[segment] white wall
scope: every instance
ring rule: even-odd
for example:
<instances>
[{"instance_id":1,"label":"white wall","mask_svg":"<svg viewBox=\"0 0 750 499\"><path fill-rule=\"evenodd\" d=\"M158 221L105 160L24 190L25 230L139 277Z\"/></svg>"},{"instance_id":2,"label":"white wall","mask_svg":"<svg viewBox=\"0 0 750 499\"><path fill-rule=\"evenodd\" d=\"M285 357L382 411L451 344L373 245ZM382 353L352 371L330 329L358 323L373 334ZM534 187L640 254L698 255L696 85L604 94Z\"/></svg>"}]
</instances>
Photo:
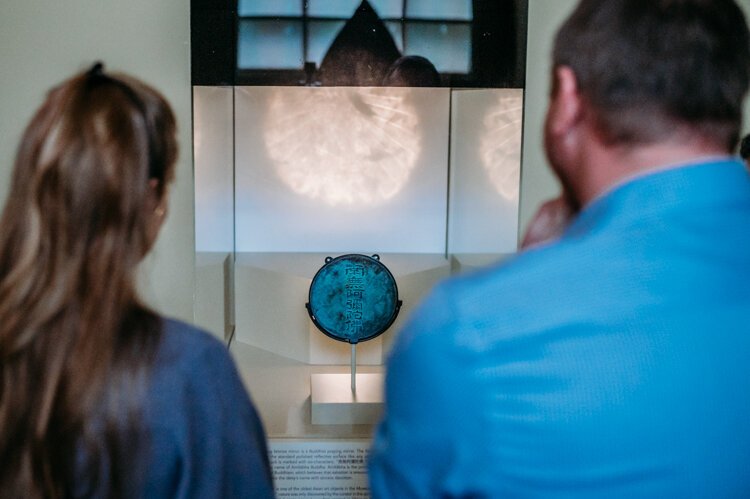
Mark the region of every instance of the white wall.
<instances>
[{"instance_id":1,"label":"white wall","mask_svg":"<svg viewBox=\"0 0 750 499\"><path fill-rule=\"evenodd\" d=\"M550 60L553 37L558 27L577 4L577 0L529 0L527 43L526 83L524 105L524 130L522 158L519 227L520 234L524 233L529 222L542 202L557 195L560 190L559 184L548 167L543 150L543 140L542 131L549 95L549 83L551 68Z\"/></svg>"},{"instance_id":2,"label":"white wall","mask_svg":"<svg viewBox=\"0 0 750 499\"><path fill-rule=\"evenodd\" d=\"M143 265L142 291L151 304L166 314L192 321L194 266L193 237L193 184L192 173L189 8L190 2L185 0L3 0L0 4L0 202L5 200L16 146L24 127L49 87L75 72L87 68L95 59L104 61L108 69L131 73L152 84L163 92L172 104L177 115L181 148L176 183L173 187L168 219L153 254Z\"/></svg>"}]
</instances>

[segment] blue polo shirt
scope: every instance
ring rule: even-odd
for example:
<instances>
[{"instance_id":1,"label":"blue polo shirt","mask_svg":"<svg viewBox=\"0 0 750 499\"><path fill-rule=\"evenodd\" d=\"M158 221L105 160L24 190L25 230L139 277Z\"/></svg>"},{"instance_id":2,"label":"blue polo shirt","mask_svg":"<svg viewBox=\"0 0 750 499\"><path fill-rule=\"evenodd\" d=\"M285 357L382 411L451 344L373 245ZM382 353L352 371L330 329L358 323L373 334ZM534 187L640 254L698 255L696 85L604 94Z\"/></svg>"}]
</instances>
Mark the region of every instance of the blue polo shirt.
<instances>
[{"instance_id":1,"label":"blue polo shirt","mask_svg":"<svg viewBox=\"0 0 750 499\"><path fill-rule=\"evenodd\" d=\"M504 497L584 498L688 498L750 497L750 178L741 162L727 159L668 169L630 180L587 206L557 243L523 253L507 263L445 281L428 296L398 336L387 363L386 411L376 435L369 469L373 498Z\"/></svg>"}]
</instances>

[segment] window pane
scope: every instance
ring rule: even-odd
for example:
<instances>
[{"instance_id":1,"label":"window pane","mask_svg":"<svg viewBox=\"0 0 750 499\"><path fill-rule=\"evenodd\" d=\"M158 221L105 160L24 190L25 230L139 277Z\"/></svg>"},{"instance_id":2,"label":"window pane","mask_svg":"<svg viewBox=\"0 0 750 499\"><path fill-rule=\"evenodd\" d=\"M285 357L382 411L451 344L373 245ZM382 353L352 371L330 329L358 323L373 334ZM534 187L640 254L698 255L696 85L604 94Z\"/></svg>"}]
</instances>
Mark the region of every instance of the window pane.
<instances>
[{"instance_id":1,"label":"window pane","mask_svg":"<svg viewBox=\"0 0 750 499\"><path fill-rule=\"evenodd\" d=\"M361 0L309 0L307 15L313 17L334 17L347 19L351 17L361 2Z\"/></svg>"},{"instance_id":2,"label":"window pane","mask_svg":"<svg viewBox=\"0 0 750 499\"><path fill-rule=\"evenodd\" d=\"M309 31L307 61L311 61L316 63L316 67L320 67L321 62L339 31L343 28L345 21L314 21L309 23Z\"/></svg>"},{"instance_id":3,"label":"window pane","mask_svg":"<svg viewBox=\"0 0 750 499\"><path fill-rule=\"evenodd\" d=\"M403 14L403 0L370 0L370 3L381 19L401 19Z\"/></svg>"},{"instance_id":4,"label":"window pane","mask_svg":"<svg viewBox=\"0 0 750 499\"><path fill-rule=\"evenodd\" d=\"M246 20L241 22L239 27L238 58L238 69L300 69L303 65L302 42L302 26L300 21L260 21Z\"/></svg>"},{"instance_id":5,"label":"window pane","mask_svg":"<svg viewBox=\"0 0 750 499\"><path fill-rule=\"evenodd\" d=\"M333 17L346 19L350 18L361 3L361 0L309 0L307 14L312 17ZM400 19L402 16L403 0L370 0L370 4L381 19Z\"/></svg>"},{"instance_id":6,"label":"window pane","mask_svg":"<svg viewBox=\"0 0 750 499\"><path fill-rule=\"evenodd\" d=\"M302 16L302 0L238 0L238 12L239 16Z\"/></svg>"},{"instance_id":7,"label":"window pane","mask_svg":"<svg viewBox=\"0 0 750 499\"><path fill-rule=\"evenodd\" d=\"M406 49L404 53L408 55L418 55L428 58L435 66L439 72L460 73L466 74L470 71L471 51L471 29L468 23L457 24L425 23L414 22L406 24Z\"/></svg>"},{"instance_id":8,"label":"window pane","mask_svg":"<svg viewBox=\"0 0 750 499\"><path fill-rule=\"evenodd\" d=\"M451 19L470 20L473 18L472 13L472 0L409 0L407 4L407 18L437 19Z\"/></svg>"},{"instance_id":9,"label":"window pane","mask_svg":"<svg viewBox=\"0 0 750 499\"><path fill-rule=\"evenodd\" d=\"M395 21L391 21L387 22L384 22L393 39L399 51L403 52L404 48L403 46L402 27L402 23Z\"/></svg>"}]
</instances>

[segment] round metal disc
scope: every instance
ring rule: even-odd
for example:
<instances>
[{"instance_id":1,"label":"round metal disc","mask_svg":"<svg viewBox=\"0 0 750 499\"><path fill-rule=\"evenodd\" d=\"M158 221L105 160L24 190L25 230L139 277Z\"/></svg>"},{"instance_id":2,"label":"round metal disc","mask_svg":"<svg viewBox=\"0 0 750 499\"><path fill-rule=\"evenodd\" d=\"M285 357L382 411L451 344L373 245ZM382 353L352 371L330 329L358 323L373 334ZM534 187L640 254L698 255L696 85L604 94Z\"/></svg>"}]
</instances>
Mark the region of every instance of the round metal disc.
<instances>
[{"instance_id":1,"label":"round metal disc","mask_svg":"<svg viewBox=\"0 0 750 499\"><path fill-rule=\"evenodd\" d=\"M311 319L322 332L334 339L350 343L356 343L374 338L384 332L396 319L401 303L398 299L397 285L391 273L379 260L378 255L370 256L356 254L349 254L334 258L328 257L325 264L315 275L310 286L308 309Z\"/></svg>"}]
</instances>

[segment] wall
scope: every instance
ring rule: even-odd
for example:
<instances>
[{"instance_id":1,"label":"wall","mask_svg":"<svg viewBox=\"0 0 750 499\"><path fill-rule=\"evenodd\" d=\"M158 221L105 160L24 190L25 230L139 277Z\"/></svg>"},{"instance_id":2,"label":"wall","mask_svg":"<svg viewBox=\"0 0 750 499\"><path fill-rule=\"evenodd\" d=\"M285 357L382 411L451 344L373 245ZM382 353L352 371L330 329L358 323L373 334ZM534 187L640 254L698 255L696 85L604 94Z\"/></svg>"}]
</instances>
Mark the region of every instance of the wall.
<instances>
[{"instance_id":1,"label":"wall","mask_svg":"<svg viewBox=\"0 0 750 499\"><path fill-rule=\"evenodd\" d=\"M193 248L193 184L192 173L189 8L189 0L3 0L0 4L0 152L0 202L5 200L16 146L25 125L50 86L77 71L88 68L94 60L102 60L110 70L120 70L134 74L159 88L174 106L179 124L180 158L169 207L169 217L153 253L144 264L141 281L142 290L149 303L167 314L190 320L193 316L194 253Z\"/></svg>"},{"instance_id":2,"label":"wall","mask_svg":"<svg viewBox=\"0 0 750 499\"><path fill-rule=\"evenodd\" d=\"M557 195L561 188L549 169L544 155L542 129L548 101L551 66L550 57L553 37L558 27L572 10L578 0L529 0L527 47L526 85L524 103L524 132L522 158L519 222L519 230L522 235L540 203Z\"/></svg>"}]
</instances>

